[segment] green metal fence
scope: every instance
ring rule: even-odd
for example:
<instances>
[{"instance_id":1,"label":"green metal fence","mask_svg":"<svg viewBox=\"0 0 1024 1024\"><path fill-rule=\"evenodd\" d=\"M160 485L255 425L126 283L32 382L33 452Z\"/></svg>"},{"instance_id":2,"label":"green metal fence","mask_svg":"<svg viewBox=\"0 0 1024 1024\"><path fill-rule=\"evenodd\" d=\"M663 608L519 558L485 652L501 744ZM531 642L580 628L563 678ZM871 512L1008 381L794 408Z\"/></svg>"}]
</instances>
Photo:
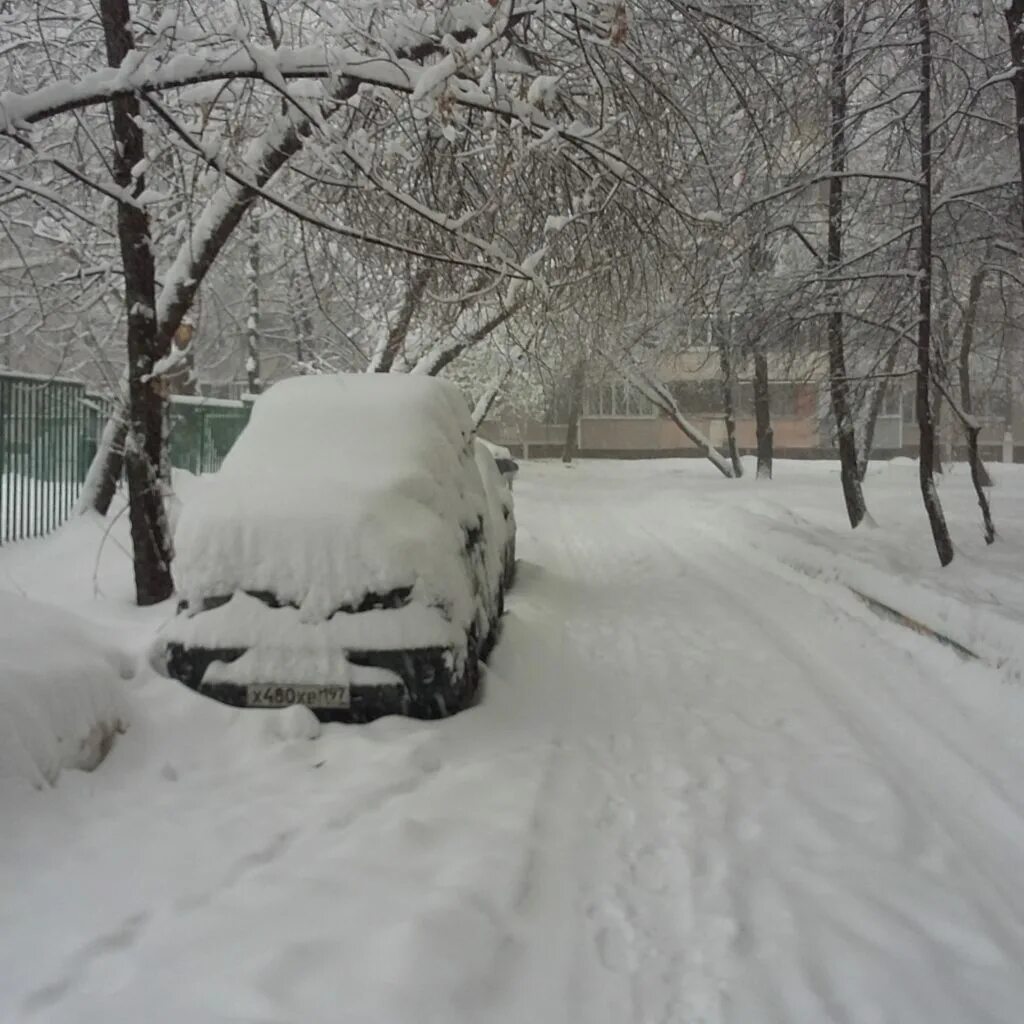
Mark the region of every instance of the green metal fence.
<instances>
[{"instance_id":1,"label":"green metal fence","mask_svg":"<svg viewBox=\"0 0 1024 1024\"><path fill-rule=\"evenodd\" d=\"M108 399L89 392L83 382L0 371L0 543L43 535L62 523L72 513L112 404ZM251 403L174 395L168 406L168 448L171 466L197 473L215 472L249 419Z\"/></svg>"},{"instance_id":2,"label":"green metal fence","mask_svg":"<svg viewBox=\"0 0 1024 1024\"><path fill-rule=\"evenodd\" d=\"M0 373L0 541L43 534L60 524L69 514L80 489L89 451L82 446L86 435L86 389L84 384L67 380Z\"/></svg>"},{"instance_id":3,"label":"green metal fence","mask_svg":"<svg viewBox=\"0 0 1024 1024\"><path fill-rule=\"evenodd\" d=\"M248 421L252 402L185 396L174 396L169 403L168 450L171 465L197 474L215 472Z\"/></svg>"}]
</instances>

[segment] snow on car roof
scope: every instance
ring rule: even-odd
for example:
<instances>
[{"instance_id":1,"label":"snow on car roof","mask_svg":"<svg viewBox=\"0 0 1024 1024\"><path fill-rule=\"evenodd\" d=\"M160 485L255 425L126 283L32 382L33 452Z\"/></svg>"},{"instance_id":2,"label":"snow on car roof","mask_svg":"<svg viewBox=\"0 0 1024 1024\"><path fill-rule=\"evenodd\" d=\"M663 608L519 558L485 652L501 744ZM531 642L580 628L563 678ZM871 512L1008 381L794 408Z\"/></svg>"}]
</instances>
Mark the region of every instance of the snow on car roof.
<instances>
[{"instance_id":1,"label":"snow on car roof","mask_svg":"<svg viewBox=\"0 0 1024 1024\"><path fill-rule=\"evenodd\" d=\"M465 529L475 526L486 504L467 443L473 429L467 405L456 386L433 378L392 374L358 374L294 378L277 384L256 402L250 422L216 474L186 503L177 526L175 575L181 592L191 604L207 596L243 590L268 592L297 605L306 621L325 620L333 611L371 592L384 594L398 587L413 586L412 601L448 608L455 622L472 616L473 594L464 566Z\"/></svg>"},{"instance_id":2,"label":"snow on car roof","mask_svg":"<svg viewBox=\"0 0 1024 1024\"><path fill-rule=\"evenodd\" d=\"M449 477L457 471L451 462L473 431L468 407L459 389L449 382L419 375L395 374L333 374L292 378L278 383L255 403L250 423L223 462L222 474L232 476L278 474L291 478L304 476L313 489L322 478L343 478L349 486L375 485L385 480L414 475Z\"/></svg>"}]
</instances>

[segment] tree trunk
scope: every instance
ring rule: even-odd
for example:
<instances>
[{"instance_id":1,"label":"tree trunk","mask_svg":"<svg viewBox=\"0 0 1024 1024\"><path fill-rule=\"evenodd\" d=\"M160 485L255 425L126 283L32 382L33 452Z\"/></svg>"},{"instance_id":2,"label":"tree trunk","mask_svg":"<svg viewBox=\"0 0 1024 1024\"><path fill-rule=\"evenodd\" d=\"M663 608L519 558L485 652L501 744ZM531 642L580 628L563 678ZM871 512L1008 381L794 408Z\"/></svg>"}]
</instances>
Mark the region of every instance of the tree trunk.
<instances>
[{"instance_id":1,"label":"tree trunk","mask_svg":"<svg viewBox=\"0 0 1024 1024\"><path fill-rule=\"evenodd\" d=\"M117 488L123 469L128 417L128 383L126 370L122 378L111 414L104 426L97 449L87 472L83 487L76 504L76 511L80 514L93 510L104 516L108 512Z\"/></svg>"},{"instance_id":2,"label":"tree trunk","mask_svg":"<svg viewBox=\"0 0 1024 1024\"><path fill-rule=\"evenodd\" d=\"M1024 250L1024 0L1008 0L1004 12L1007 25L1010 54L1013 73L1010 79L1014 97L1018 163L1019 189L1017 199L1017 214L1020 219L1022 232L1018 240L1018 250ZM1004 446L1012 461L1014 448L1013 427L1014 418L1013 411L1014 396L1011 350L1006 351L1006 360L1008 369L1006 382L1007 416L1004 438ZM1012 330L1006 337L1012 336Z\"/></svg>"},{"instance_id":3,"label":"tree trunk","mask_svg":"<svg viewBox=\"0 0 1024 1024\"><path fill-rule=\"evenodd\" d=\"M402 351L414 316L421 305L425 292L434 273L434 264L426 264L418 270L408 279L402 303L395 320L390 329L384 344L371 363L370 370L374 372L386 373L391 371L398 356Z\"/></svg>"},{"instance_id":4,"label":"tree trunk","mask_svg":"<svg viewBox=\"0 0 1024 1024\"><path fill-rule=\"evenodd\" d=\"M965 428L967 438L968 454L973 479L977 479L981 487L992 487L992 481L980 457L978 446L979 427L971 423L973 415L973 400L971 390L970 361L973 347L975 323L986 271L984 265L976 270L970 280L967 304L965 310L958 364L961 409L968 423Z\"/></svg>"},{"instance_id":5,"label":"tree trunk","mask_svg":"<svg viewBox=\"0 0 1024 1024\"><path fill-rule=\"evenodd\" d=\"M1018 379L1017 375L1018 355L1017 333L1015 328L1016 290L1011 290L1007 297L1007 316L1009 323L1003 331L1004 392L1006 405L1003 444L1005 461L1014 462L1014 440L1013 433L1016 414L1016 399L1015 384Z\"/></svg>"},{"instance_id":6,"label":"tree trunk","mask_svg":"<svg viewBox=\"0 0 1024 1024\"><path fill-rule=\"evenodd\" d=\"M158 351L155 312L155 271L148 213L134 201L118 202L117 221L123 268L127 321L129 433L126 460L136 593L140 606L165 600L173 591L170 563L172 552L159 478L163 437L163 399L158 388L149 381L154 362L165 353ZM144 143L138 98L132 95L112 100L113 172L116 184L134 199L145 191L143 175L133 176L133 170L144 160ZM134 48L128 0L101 0L100 7L108 59L112 67L119 67Z\"/></svg>"},{"instance_id":7,"label":"tree trunk","mask_svg":"<svg viewBox=\"0 0 1024 1024\"><path fill-rule=\"evenodd\" d=\"M968 456L972 480L978 502L982 515L985 539L987 544L992 544L996 538L995 529L991 514L991 510L985 488L991 486L991 481L981 460L978 448L978 436L981 428L967 416L966 430L967 432Z\"/></svg>"},{"instance_id":8,"label":"tree trunk","mask_svg":"<svg viewBox=\"0 0 1024 1024\"><path fill-rule=\"evenodd\" d=\"M843 494L851 527L856 528L865 517L866 507L860 480L855 432L849 397L849 383L846 368L841 287L838 278L841 266L843 247L843 178L846 168L847 70L846 13L845 0L833 0L833 34L831 58L831 174L829 181L829 205L827 265L829 274L826 283L829 308L828 323L829 371L831 407L836 428Z\"/></svg>"},{"instance_id":9,"label":"tree trunk","mask_svg":"<svg viewBox=\"0 0 1024 1024\"><path fill-rule=\"evenodd\" d=\"M756 352L754 356L754 368L753 389L756 429L757 451L757 464L756 475L758 479L771 479L773 472L773 429L771 423L770 400L767 356L762 352Z\"/></svg>"},{"instance_id":10,"label":"tree trunk","mask_svg":"<svg viewBox=\"0 0 1024 1024\"><path fill-rule=\"evenodd\" d=\"M735 478L740 478L743 472L742 461L739 454L736 437L735 398L735 381L730 348L732 338L724 338L720 336L718 345L721 376L721 389L727 439L728 452Z\"/></svg>"},{"instance_id":11,"label":"tree trunk","mask_svg":"<svg viewBox=\"0 0 1024 1024\"><path fill-rule=\"evenodd\" d=\"M309 294L309 282L303 273L289 275L289 306L295 343L295 362L299 373L307 372L307 362L311 359L310 347L313 331L313 325L309 310L314 298Z\"/></svg>"},{"instance_id":12,"label":"tree trunk","mask_svg":"<svg viewBox=\"0 0 1024 1024\"><path fill-rule=\"evenodd\" d=\"M873 391L867 417L864 426L862 446L857 469L858 478L861 482L865 479L874 443L877 422L880 415L899 353L899 343L893 343L883 368L882 377Z\"/></svg>"},{"instance_id":13,"label":"tree trunk","mask_svg":"<svg viewBox=\"0 0 1024 1024\"><path fill-rule=\"evenodd\" d=\"M474 430L478 431L489 415L498 397L501 393L511 375L511 369L506 369L495 383L490 386L477 402L474 407L472 415Z\"/></svg>"},{"instance_id":14,"label":"tree trunk","mask_svg":"<svg viewBox=\"0 0 1024 1024\"><path fill-rule=\"evenodd\" d=\"M942 395L937 383L933 381L931 396L931 404L934 442L932 448L931 466L933 474L942 476L944 472L942 453ZM936 372L933 358L931 371L934 377Z\"/></svg>"},{"instance_id":15,"label":"tree trunk","mask_svg":"<svg viewBox=\"0 0 1024 1024\"><path fill-rule=\"evenodd\" d=\"M724 459L708 438L699 431L681 412L672 394L665 385L651 378L637 367L613 363L642 394L657 408L664 412L688 439L693 443L724 477L734 479L733 470L729 462Z\"/></svg>"},{"instance_id":16,"label":"tree trunk","mask_svg":"<svg viewBox=\"0 0 1024 1024\"><path fill-rule=\"evenodd\" d=\"M464 353L477 345L518 312L526 301L521 297L502 308L476 330L454 342L446 342L432 349L417 362L413 372L436 376Z\"/></svg>"},{"instance_id":17,"label":"tree trunk","mask_svg":"<svg viewBox=\"0 0 1024 1024\"><path fill-rule=\"evenodd\" d=\"M247 387L250 394L260 394L263 388L260 364L260 226L255 205L250 212L250 233L247 257L246 276L248 308L246 327L246 363Z\"/></svg>"},{"instance_id":18,"label":"tree trunk","mask_svg":"<svg viewBox=\"0 0 1024 1024\"><path fill-rule=\"evenodd\" d=\"M1008 29L1009 44L1013 73L1010 79L1014 95L1016 132L1020 183L1020 193L1018 197L1018 213L1021 219L1022 236L1018 245L1024 247L1024 0L1010 0L1005 7L1004 13Z\"/></svg>"},{"instance_id":19,"label":"tree trunk","mask_svg":"<svg viewBox=\"0 0 1024 1024\"><path fill-rule=\"evenodd\" d=\"M993 485L980 457L979 444L980 425L974 420L970 376L970 358L972 349L977 310L980 300L986 269L983 265L975 271L970 280L967 305L965 311L958 365L962 417L966 435L968 458L972 481L982 515L986 543L991 544L995 541L995 529L985 488Z\"/></svg>"},{"instance_id":20,"label":"tree trunk","mask_svg":"<svg viewBox=\"0 0 1024 1024\"><path fill-rule=\"evenodd\" d=\"M915 0L920 39L920 202L920 225L918 283L919 315L917 341L916 410L920 437L919 476L922 496L940 563L943 567L953 560L954 550L934 480L933 469L936 441L931 401L932 345L932 207L931 30L929 0Z\"/></svg>"},{"instance_id":21,"label":"tree trunk","mask_svg":"<svg viewBox=\"0 0 1024 1024\"><path fill-rule=\"evenodd\" d=\"M562 462L570 465L577 452L577 441L579 424L582 408L586 368L585 362L581 359L577 363L573 371L570 382L570 402L566 436L562 456Z\"/></svg>"}]
</instances>

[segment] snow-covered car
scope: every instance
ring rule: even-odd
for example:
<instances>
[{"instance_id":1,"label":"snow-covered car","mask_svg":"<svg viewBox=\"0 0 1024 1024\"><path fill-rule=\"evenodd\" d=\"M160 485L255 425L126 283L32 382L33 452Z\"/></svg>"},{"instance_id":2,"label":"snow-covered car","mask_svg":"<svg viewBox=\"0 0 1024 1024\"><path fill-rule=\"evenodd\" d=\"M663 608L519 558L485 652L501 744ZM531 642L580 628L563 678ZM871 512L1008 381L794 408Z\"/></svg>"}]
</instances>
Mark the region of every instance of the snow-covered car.
<instances>
[{"instance_id":1,"label":"snow-covered car","mask_svg":"<svg viewBox=\"0 0 1024 1024\"><path fill-rule=\"evenodd\" d=\"M460 711L475 699L482 660L493 644L513 566L515 521L509 492L490 453L474 439L470 413L458 388L434 378L401 373L302 377L278 383L255 403L250 422L215 475L203 484L181 511L175 534L175 576L181 598L178 614L162 629L153 658L161 670L203 694L232 705L254 707L308 706L323 720L366 721L392 712L430 719Z\"/></svg>"},{"instance_id":2,"label":"snow-covered car","mask_svg":"<svg viewBox=\"0 0 1024 1024\"><path fill-rule=\"evenodd\" d=\"M498 531L503 539L502 580L501 596L514 580L516 527L511 479L502 468L502 459L494 454L494 446L477 438L475 442L476 461L488 498L492 519L502 522L502 529Z\"/></svg>"}]
</instances>

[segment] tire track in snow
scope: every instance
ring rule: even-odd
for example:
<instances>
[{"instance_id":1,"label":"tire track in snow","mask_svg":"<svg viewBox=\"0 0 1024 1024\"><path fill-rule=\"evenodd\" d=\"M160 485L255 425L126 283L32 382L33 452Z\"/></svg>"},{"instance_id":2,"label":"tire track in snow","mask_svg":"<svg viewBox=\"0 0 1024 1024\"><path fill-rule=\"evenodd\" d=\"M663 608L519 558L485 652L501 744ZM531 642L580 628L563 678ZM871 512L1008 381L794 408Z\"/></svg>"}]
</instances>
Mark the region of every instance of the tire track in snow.
<instances>
[{"instance_id":1,"label":"tire track in snow","mask_svg":"<svg viewBox=\"0 0 1024 1024\"><path fill-rule=\"evenodd\" d=\"M591 705L612 692L617 673L630 710L611 698L603 724L590 713L590 759L602 767L607 809L591 854L586 890L599 893L610 926L597 932L607 962L624 964L632 995L616 1015L595 1012L600 996L580 1005L587 1020L798 1021L894 1019L905 1021L1001 1020L977 993L1013 986L1017 911L999 915L998 889L970 862L986 860L992 845L1017 862L1010 835L987 832L976 848L942 809L943 777L951 772L961 788L986 781L935 732L917 762L900 723L915 710L901 707L887 678L918 671L903 648L849 615L841 602L762 567L755 550L733 549L713 528L695 529L684 498L666 523L653 503L584 480L585 490L553 486L541 514L552 548L568 552L558 571L578 578L578 603L565 625L585 669L587 648L600 647L603 670L583 681L568 674L564 685ZM645 894L643 867L674 846L665 898L656 903ZM838 667L787 635L801 628L837 646ZM667 774L690 779L685 795L672 800ZM856 719L875 700L879 721ZM1016 810L993 804L987 819L1004 812L1014 822ZM966 984L946 984L960 972L972 975ZM632 740L609 741L620 725ZM601 978L591 972L586 979L597 990ZM658 765L651 751L669 751Z\"/></svg>"},{"instance_id":2,"label":"tire track in snow","mask_svg":"<svg viewBox=\"0 0 1024 1024\"><path fill-rule=\"evenodd\" d=\"M920 898L935 899L935 891L918 884L919 902L904 904L872 894L869 885L855 895L863 902L851 917L859 921L850 934L858 938L869 932L881 946L897 935L924 947L932 943L942 972L963 958L979 961L1004 982L1023 953L1020 898L1007 882L1021 866L1022 815L1018 806L1006 803L1002 788L938 728L929 730L931 714L926 706L906 706L899 687L886 684L893 671L876 633L861 629L860 646L850 643L847 629L845 668L860 661L854 672L839 673L834 660L824 660L817 646L811 649L779 607L792 606L794 592L808 609L814 600L785 578L751 569L753 560L725 547L709 530L698 530L702 544L678 543L669 531L649 533L674 552L704 595L714 593L763 652L775 651L788 661L820 708L841 721L868 756L860 759L880 776L909 822L911 836L925 828L941 848L916 851L920 861L956 855L958 871L973 879L968 907L975 912L974 928L955 919L948 906L934 913ZM839 998L837 980L824 971L815 950L808 948L803 959L808 968L804 980L820 999L821 1012L841 1020L861 998L848 991ZM822 892L818 901L802 911L804 931L814 931L816 916L842 930L850 924L835 908L844 902ZM802 880L795 871L779 872L790 906L799 906ZM837 811L824 807L817 811L826 845ZM911 676L918 672L900 649L889 653ZM868 699L858 699L857 677L876 688ZM966 999L959 1019L973 1019L979 1008ZM808 620L819 621L826 632L842 633L818 612ZM952 789L961 792L960 804L951 815L948 805ZM985 869L993 850L1002 852L998 869ZM787 916L784 903L773 910L777 918ZM857 842L856 831L846 830L846 842ZM986 813L975 815L973 805L981 803ZM773 591L785 600L764 600ZM975 736L976 749L984 750L984 741ZM742 588L724 583L742 578ZM880 792L866 807L886 797ZM906 841L897 854L910 853ZM807 1011L792 1004L787 1012ZM797 990L789 979L789 998ZM804 792L807 811L814 808ZM870 819L859 824L870 829Z\"/></svg>"},{"instance_id":3,"label":"tire track in snow","mask_svg":"<svg viewBox=\"0 0 1024 1024\"><path fill-rule=\"evenodd\" d=\"M622 627L622 604L643 603L649 580L647 567L633 545L612 540L605 509L585 509L572 500L558 502L546 532L553 540L542 546L544 561L558 577L575 579L577 600L559 624L567 646L551 679L567 689L576 714L566 728L565 750L594 782L571 826L582 835L578 880L584 915L569 999L576 1003L563 1019L597 1021L717 1021L721 981L714 948L716 933L727 935L731 927L726 915L706 913L716 870L712 853L695 851L689 803L692 787L710 801L722 787L720 763L711 762L696 783L679 762L679 751L690 727L677 700L659 708L650 691L652 655L639 636Z\"/></svg>"}]
</instances>

